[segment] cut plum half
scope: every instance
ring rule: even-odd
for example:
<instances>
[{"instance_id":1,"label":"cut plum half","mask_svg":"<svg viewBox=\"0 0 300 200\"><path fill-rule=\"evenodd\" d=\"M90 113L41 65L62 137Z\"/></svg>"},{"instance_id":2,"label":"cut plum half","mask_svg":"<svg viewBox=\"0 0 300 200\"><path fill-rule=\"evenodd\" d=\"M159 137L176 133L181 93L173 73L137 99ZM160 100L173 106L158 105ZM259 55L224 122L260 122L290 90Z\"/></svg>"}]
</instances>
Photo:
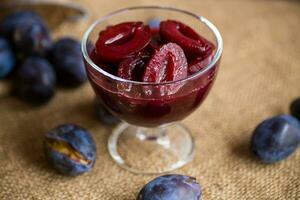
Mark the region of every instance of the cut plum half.
<instances>
[{"instance_id":1,"label":"cut plum half","mask_svg":"<svg viewBox=\"0 0 300 200\"><path fill-rule=\"evenodd\" d=\"M134 57L131 57L124 60L119 64L118 72L118 76L124 79L138 81L142 81L142 78L144 71L145 66L149 59L150 59L150 55L147 53L140 53Z\"/></svg>"},{"instance_id":2,"label":"cut plum half","mask_svg":"<svg viewBox=\"0 0 300 200\"><path fill-rule=\"evenodd\" d=\"M152 57L145 69L145 71L143 77L143 81L146 82L155 82L157 83L169 81L174 81L183 79L187 77L187 73L188 65L184 52L181 47L174 43L169 43L164 45L163 45Z\"/></svg>"},{"instance_id":3,"label":"cut plum half","mask_svg":"<svg viewBox=\"0 0 300 200\"><path fill-rule=\"evenodd\" d=\"M160 23L160 34L163 39L168 42L172 42L177 44L182 47L184 51L186 56L189 58L203 57L204 56L212 53L215 48L214 44L204 38L198 34L198 33L188 26L180 22L173 20L167 20Z\"/></svg>"},{"instance_id":4,"label":"cut plum half","mask_svg":"<svg viewBox=\"0 0 300 200\"><path fill-rule=\"evenodd\" d=\"M96 43L96 50L97 54L100 58L102 60L109 63L117 63L124 59L129 57L141 51L150 43L151 39L151 35L149 26L145 26L142 22L125 22L127 23L116 24L118 25L108 27L105 31L100 32L99 37Z\"/></svg>"}]
</instances>

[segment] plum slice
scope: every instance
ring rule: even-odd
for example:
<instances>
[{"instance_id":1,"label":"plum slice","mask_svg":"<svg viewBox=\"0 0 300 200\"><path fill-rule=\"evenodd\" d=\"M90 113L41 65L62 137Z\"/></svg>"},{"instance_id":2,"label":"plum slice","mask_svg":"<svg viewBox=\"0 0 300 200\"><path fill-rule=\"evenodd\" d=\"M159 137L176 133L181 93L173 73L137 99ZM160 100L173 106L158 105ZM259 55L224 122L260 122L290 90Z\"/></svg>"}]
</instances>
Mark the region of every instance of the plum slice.
<instances>
[{"instance_id":1,"label":"plum slice","mask_svg":"<svg viewBox=\"0 0 300 200\"><path fill-rule=\"evenodd\" d=\"M105 31L100 32L99 37L96 43L96 48L97 54L100 58L102 60L109 63L118 63L123 59L131 56L138 52L142 51L150 42L151 38L150 27L146 26L141 22L125 22L127 23L116 24L118 25L108 27Z\"/></svg>"},{"instance_id":2,"label":"plum slice","mask_svg":"<svg viewBox=\"0 0 300 200\"><path fill-rule=\"evenodd\" d=\"M184 49L185 54L188 58L192 58L201 57L205 55L211 54L215 47L212 43L201 36L188 26L180 22L173 20L167 20L160 23L160 34L163 39L168 42L172 42L177 44L182 47L183 51Z\"/></svg>"},{"instance_id":3,"label":"plum slice","mask_svg":"<svg viewBox=\"0 0 300 200\"><path fill-rule=\"evenodd\" d=\"M107 63L102 62L99 58L97 54L95 49L91 49L89 54L91 59L96 65L104 70L109 73L115 75L117 74L117 65L110 63L109 64Z\"/></svg>"},{"instance_id":4,"label":"plum slice","mask_svg":"<svg viewBox=\"0 0 300 200\"><path fill-rule=\"evenodd\" d=\"M144 53L139 53L137 56L128 58L122 61L119 65L118 72L118 76L124 79L137 81L141 81L145 66L150 57L151 56L147 53L146 53L142 52Z\"/></svg>"},{"instance_id":5,"label":"plum slice","mask_svg":"<svg viewBox=\"0 0 300 200\"><path fill-rule=\"evenodd\" d=\"M188 74L191 75L201 70L207 66L208 66L208 65L212 60L214 56L213 52L212 54L207 55L203 57L199 57L189 63L188 70Z\"/></svg>"},{"instance_id":6,"label":"plum slice","mask_svg":"<svg viewBox=\"0 0 300 200\"><path fill-rule=\"evenodd\" d=\"M143 77L143 81L146 82L158 82L156 83L162 82L179 80L183 79L187 77L187 70L188 66L186 57L185 56L184 52L181 47L174 43L168 43L164 45L152 56L152 57L145 69L145 71Z\"/></svg>"}]
</instances>

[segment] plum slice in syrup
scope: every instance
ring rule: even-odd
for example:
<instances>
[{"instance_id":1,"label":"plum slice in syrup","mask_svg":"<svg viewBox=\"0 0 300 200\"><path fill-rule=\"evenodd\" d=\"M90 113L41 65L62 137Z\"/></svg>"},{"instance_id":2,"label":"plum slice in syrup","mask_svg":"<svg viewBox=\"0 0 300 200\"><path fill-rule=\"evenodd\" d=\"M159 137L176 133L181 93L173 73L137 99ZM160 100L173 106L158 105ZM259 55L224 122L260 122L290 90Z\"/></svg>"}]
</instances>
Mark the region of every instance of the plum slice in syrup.
<instances>
[{"instance_id":1,"label":"plum slice in syrup","mask_svg":"<svg viewBox=\"0 0 300 200\"><path fill-rule=\"evenodd\" d=\"M102 60L109 63L117 63L124 59L129 57L137 53L142 51L150 42L151 38L150 27L146 26L141 22L127 22L119 24L114 26L110 26L99 34L99 38L96 43L96 48L97 54L100 58Z\"/></svg>"},{"instance_id":2,"label":"plum slice in syrup","mask_svg":"<svg viewBox=\"0 0 300 200\"><path fill-rule=\"evenodd\" d=\"M186 58L183 51L181 47L176 44L172 43L168 43L168 44L163 45L152 57L145 69L145 71L143 77L143 81L146 82L157 82L155 83L170 81L174 81L183 79L187 77L187 70L188 66Z\"/></svg>"},{"instance_id":3,"label":"plum slice in syrup","mask_svg":"<svg viewBox=\"0 0 300 200\"><path fill-rule=\"evenodd\" d=\"M199 71L208 66L211 61L212 61L214 54L212 53L208 55L203 57L199 57L194 60L190 62L189 63L188 70L188 74L191 75Z\"/></svg>"},{"instance_id":4,"label":"plum slice in syrup","mask_svg":"<svg viewBox=\"0 0 300 200\"><path fill-rule=\"evenodd\" d=\"M214 44L213 44L201 36L197 33L190 27L180 22L173 20L167 20L160 23L160 34L163 39L167 42L172 42L178 44L184 51L186 56L189 58L203 57L204 56L212 53L212 52L215 48Z\"/></svg>"},{"instance_id":5,"label":"plum slice in syrup","mask_svg":"<svg viewBox=\"0 0 300 200\"><path fill-rule=\"evenodd\" d=\"M118 72L118 76L124 79L137 81L141 81L145 66L148 61L150 57L149 53L145 52L142 52L133 57L128 58L122 61L119 65Z\"/></svg>"},{"instance_id":6,"label":"plum slice in syrup","mask_svg":"<svg viewBox=\"0 0 300 200\"><path fill-rule=\"evenodd\" d=\"M111 26L109 26L103 31L99 32L99 37L96 43L95 51L93 56L97 58L99 65L105 70L124 79L137 81L150 82L163 82L180 80L201 70L207 66L211 61L214 55L215 45L200 35L189 26L178 21L172 20L160 21L159 27L151 28L141 22L126 22Z\"/></svg>"}]
</instances>

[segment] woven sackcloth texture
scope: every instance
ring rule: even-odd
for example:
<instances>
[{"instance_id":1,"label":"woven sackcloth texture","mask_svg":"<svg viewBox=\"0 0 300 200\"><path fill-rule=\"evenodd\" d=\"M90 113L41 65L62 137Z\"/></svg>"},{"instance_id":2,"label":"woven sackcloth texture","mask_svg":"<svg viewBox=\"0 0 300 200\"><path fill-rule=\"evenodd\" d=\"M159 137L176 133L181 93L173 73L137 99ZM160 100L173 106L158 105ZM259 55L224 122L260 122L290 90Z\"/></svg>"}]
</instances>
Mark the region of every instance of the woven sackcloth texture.
<instances>
[{"instance_id":1,"label":"woven sackcloth texture","mask_svg":"<svg viewBox=\"0 0 300 200\"><path fill-rule=\"evenodd\" d=\"M300 96L300 2L289 0L186 0L170 0L166 1L148 0L132 0L128 1L118 0L107 1L103 0L80 0L79 2L90 11L90 19L78 24L65 24L56 30L55 37L70 35L79 39L92 21L116 9L128 6L162 4L174 6L200 14L212 20L219 28L224 40L224 52L218 77L210 94L201 107L183 122L191 129L196 141L197 149L194 160L183 168L174 172L195 176L203 188L203 200L300 200L300 150L284 161L273 165L264 165L254 159L248 148L252 131L259 122L268 117L288 112L288 106L291 100ZM136 175L119 168L110 158L106 146L107 139L112 128L101 124L94 115L93 92L88 83L78 89L59 89L54 99L46 106L34 108L8 95L9 83L3 80L0 84L0 200L62 200L82 200L134 200L140 188L155 176ZM68 122L76 123L89 129L97 143L98 155L96 165L91 172L75 178L71 178L60 175L50 168L44 157L42 145L43 134L58 124Z\"/></svg>"}]
</instances>

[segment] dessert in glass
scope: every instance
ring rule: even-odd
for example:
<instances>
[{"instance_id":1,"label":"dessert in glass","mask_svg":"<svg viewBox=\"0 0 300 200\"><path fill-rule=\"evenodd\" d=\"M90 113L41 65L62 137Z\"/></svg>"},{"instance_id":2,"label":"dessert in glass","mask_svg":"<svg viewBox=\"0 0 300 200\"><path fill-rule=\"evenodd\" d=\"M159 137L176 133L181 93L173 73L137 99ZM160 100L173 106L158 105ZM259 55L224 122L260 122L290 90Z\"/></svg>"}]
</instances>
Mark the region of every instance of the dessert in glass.
<instances>
[{"instance_id":1,"label":"dessert in glass","mask_svg":"<svg viewBox=\"0 0 300 200\"><path fill-rule=\"evenodd\" d=\"M85 33L82 44L82 49L89 81L97 97L108 110L123 121L110 135L108 143L108 150L114 161L124 168L135 173L151 174L167 172L178 168L189 162L193 157L195 149L193 138L188 128L179 122L198 108L210 91L216 77L223 47L221 35L215 26L205 18L189 12L174 8L153 6L151 7L133 7L116 11L96 21ZM159 18L160 22L157 27L148 27L148 21L154 18Z\"/></svg>"}]
</instances>

